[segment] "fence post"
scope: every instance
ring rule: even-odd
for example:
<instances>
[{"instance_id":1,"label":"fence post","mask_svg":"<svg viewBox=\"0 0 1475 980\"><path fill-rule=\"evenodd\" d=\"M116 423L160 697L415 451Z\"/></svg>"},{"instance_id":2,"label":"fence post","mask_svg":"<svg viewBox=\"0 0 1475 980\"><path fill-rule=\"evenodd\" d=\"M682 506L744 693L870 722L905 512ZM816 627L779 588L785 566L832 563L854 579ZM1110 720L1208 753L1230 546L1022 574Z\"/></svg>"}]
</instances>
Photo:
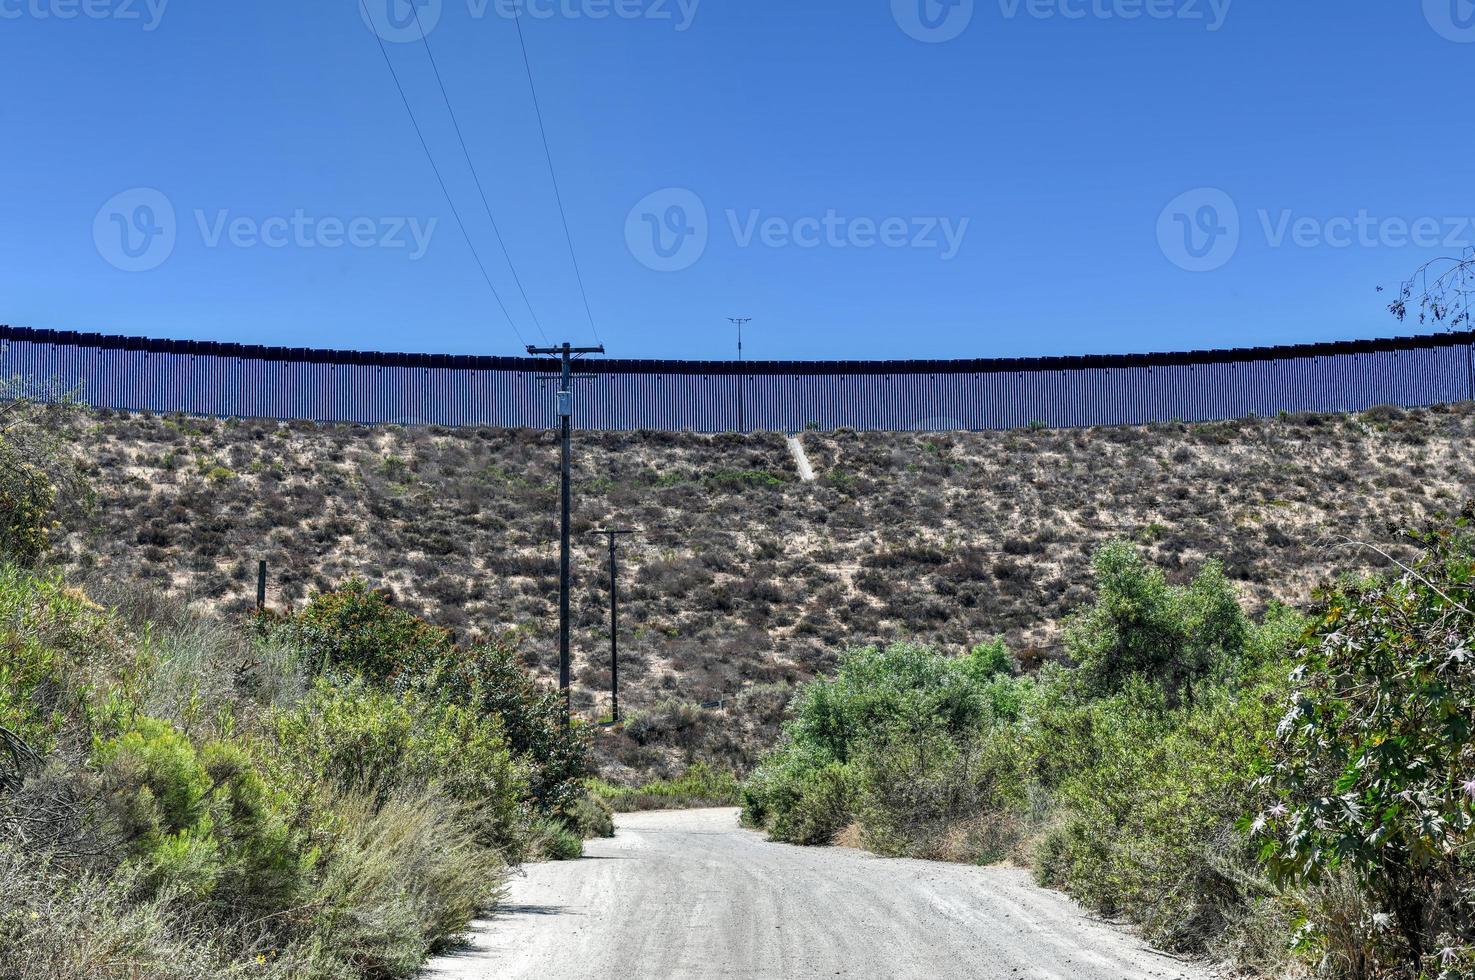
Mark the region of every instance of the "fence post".
<instances>
[{"instance_id":1,"label":"fence post","mask_svg":"<svg viewBox=\"0 0 1475 980\"><path fill-rule=\"evenodd\" d=\"M258 612L262 612L265 608L267 577L267 561L263 559L259 561L258 566L257 583L256 606Z\"/></svg>"}]
</instances>

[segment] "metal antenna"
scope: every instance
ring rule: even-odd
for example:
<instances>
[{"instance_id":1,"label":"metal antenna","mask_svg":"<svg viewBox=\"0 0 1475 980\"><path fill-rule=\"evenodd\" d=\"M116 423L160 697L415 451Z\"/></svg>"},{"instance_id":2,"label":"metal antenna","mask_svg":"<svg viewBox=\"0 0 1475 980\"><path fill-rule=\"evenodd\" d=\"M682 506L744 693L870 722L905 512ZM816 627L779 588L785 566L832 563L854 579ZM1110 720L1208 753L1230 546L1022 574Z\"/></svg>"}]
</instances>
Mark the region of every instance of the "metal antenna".
<instances>
[{"instance_id":1,"label":"metal antenna","mask_svg":"<svg viewBox=\"0 0 1475 980\"><path fill-rule=\"evenodd\" d=\"M570 554L572 381L576 379L571 370L573 359L583 354L604 353L604 347L573 347L567 342L555 347L526 347L531 356L553 355L560 357L561 373L555 376L543 376L542 380L559 380L558 407L561 424L561 539L560 572L560 689L563 696L565 725L569 724L571 716L570 615ZM594 375L579 376L578 380L590 380Z\"/></svg>"},{"instance_id":2,"label":"metal antenna","mask_svg":"<svg viewBox=\"0 0 1475 980\"><path fill-rule=\"evenodd\" d=\"M743 327L752 321L753 317L727 317L736 326L737 330L739 371L738 380L738 400L739 432L746 432L744 395L745 381L742 371L743 355Z\"/></svg>"},{"instance_id":3,"label":"metal antenna","mask_svg":"<svg viewBox=\"0 0 1475 980\"><path fill-rule=\"evenodd\" d=\"M601 529L592 532L608 536L610 588L610 646L612 722L617 725L621 720L619 704L618 665L618 585L617 540L620 536L635 534L634 530L608 529Z\"/></svg>"}]
</instances>

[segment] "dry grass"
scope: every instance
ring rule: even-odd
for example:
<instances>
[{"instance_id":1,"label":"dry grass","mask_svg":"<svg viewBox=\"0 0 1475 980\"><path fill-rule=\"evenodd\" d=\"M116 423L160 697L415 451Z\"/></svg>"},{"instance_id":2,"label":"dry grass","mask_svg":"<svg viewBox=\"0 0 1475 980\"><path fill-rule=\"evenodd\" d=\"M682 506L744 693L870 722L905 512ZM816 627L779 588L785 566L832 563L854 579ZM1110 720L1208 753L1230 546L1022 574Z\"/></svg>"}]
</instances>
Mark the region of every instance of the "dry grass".
<instances>
[{"instance_id":1,"label":"dry grass","mask_svg":"<svg viewBox=\"0 0 1475 980\"><path fill-rule=\"evenodd\" d=\"M672 774L693 757L742 766L782 713L783 696L774 696L756 720L708 714L684 726L665 702L708 702L754 689L781 690L831 667L843 646L907 637L956 649L1002 633L1029 667L1058 653L1061 619L1087 595L1087 555L1107 538L1132 537L1181 578L1207 555L1221 557L1251 602L1302 601L1316 581L1354 558L1328 549L1334 533L1388 541L1388 526L1452 507L1475 489L1475 408L1460 407L1110 429L931 435L865 433L805 434L805 444L819 480L801 484L781 435L580 434L576 453L575 704L592 715L603 710L608 679L605 551L593 528L614 525L641 529L624 550L621 682L627 712L664 712L671 731L644 744L617 735L599 740L608 772ZM207 610L236 615L252 605L256 559L271 562L271 603L288 605L355 573L393 592L400 604L467 635L517 630L530 663L551 677L556 665L556 443L550 434L500 430L376 429L99 414L84 417L78 435L102 501L96 527L71 535L61 552L73 575L153 582Z\"/></svg>"}]
</instances>

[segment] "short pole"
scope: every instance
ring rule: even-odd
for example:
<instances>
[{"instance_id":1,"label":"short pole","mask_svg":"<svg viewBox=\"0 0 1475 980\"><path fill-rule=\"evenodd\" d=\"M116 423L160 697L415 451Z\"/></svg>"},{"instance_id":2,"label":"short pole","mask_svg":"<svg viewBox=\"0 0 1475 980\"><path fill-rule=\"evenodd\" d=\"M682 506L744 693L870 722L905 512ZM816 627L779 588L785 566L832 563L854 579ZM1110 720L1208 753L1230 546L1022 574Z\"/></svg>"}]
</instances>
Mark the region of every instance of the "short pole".
<instances>
[{"instance_id":1,"label":"short pole","mask_svg":"<svg viewBox=\"0 0 1475 980\"><path fill-rule=\"evenodd\" d=\"M266 599L267 575L267 560L260 560L258 566L256 600L256 607L258 612L264 611Z\"/></svg>"},{"instance_id":2,"label":"short pole","mask_svg":"<svg viewBox=\"0 0 1475 980\"><path fill-rule=\"evenodd\" d=\"M612 723L617 724L621 721L619 702L618 667L618 574L617 543L619 536L635 533L633 531L607 529L594 532L608 536L610 588L610 632Z\"/></svg>"}]
</instances>

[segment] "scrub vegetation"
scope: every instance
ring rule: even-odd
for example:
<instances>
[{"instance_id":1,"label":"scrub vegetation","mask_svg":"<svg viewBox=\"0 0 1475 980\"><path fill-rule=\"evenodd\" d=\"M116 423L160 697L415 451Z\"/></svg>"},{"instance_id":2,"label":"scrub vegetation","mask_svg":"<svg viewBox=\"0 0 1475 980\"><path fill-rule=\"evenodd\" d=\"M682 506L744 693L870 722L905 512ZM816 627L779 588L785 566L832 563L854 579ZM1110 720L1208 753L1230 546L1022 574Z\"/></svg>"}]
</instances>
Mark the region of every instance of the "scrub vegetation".
<instances>
[{"instance_id":1,"label":"scrub vegetation","mask_svg":"<svg viewBox=\"0 0 1475 980\"><path fill-rule=\"evenodd\" d=\"M609 715L606 554L598 526L640 529L622 544L621 703L631 723L594 743L601 770L623 784L678 777L693 761L745 772L775 738L793 687L834 671L841 650L907 638L956 654L1001 635L1027 672L1066 657L1065 622L1092 594L1090 556L1108 540L1130 539L1177 585L1212 557L1254 616L1276 602L1305 605L1315 585L1338 570L1376 571L1390 566L1377 552L1328 552L1324 544L1343 535L1388 541L1387 527L1457 510L1475 483L1475 405L1408 410L1385 407L1354 415L1300 415L1087 430L920 434L809 431L801 436L819 480L802 483L780 434L578 433L575 466L574 708L591 719ZM269 605L291 609L355 576L393 596L394 605L469 639L518 633L529 668L548 679L557 673L557 444L551 433L487 429L379 428L75 411L72 436L100 500L91 520L70 524L53 554L73 583L134 581L216 616L242 616L254 606L256 562L269 560Z\"/></svg>"},{"instance_id":2,"label":"scrub vegetation","mask_svg":"<svg viewBox=\"0 0 1475 980\"><path fill-rule=\"evenodd\" d=\"M648 529L626 550L621 725L565 727L551 677L555 601L553 443L534 432L365 429L127 415L7 402L0 423L0 947L0 978L406 978L497 900L509 870L522 861L578 857L584 838L612 833L612 811L741 804L745 820L781 842L862 847L881 855L1021 866L1170 951L1231 962L1248 974L1459 979L1475 975L1475 721L1475 550L1459 502L1475 482L1471 406L1086 431L924 435L805 433L818 482L797 481L781 437L639 433L584 436L578 458L579 530L611 522ZM576 582L576 715L598 717L607 674L602 551L594 539ZM256 558L272 562L268 612L252 610Z\"/></svg>"},{"instance_id":3,"label":"scrub vegetation","mask_svg":"<svg viewBox=\"0 0 1475 980\"><path fill-rule=\"evenodd\" d=\"M1376 576L1345 579L1318 592L1309 615L1274 606L1254 620L1245 615L1221 565L1209 562L1185 585L1175 585L1130 542L1110 543L1095 552L1093 599L1066 622L1067 663L1024 677L1002 643L985 645L959 657L910 643L850 651L834 676L806 686L779 745L744 785L744 818L778 840L801 844L857 843L879 854L986 863L1012 860L1105 914L1130 920L1161 948L1231 961L1244 970L1273 976L1307 969L1332 977L1468 977L1475 968L1475 733L1475 557L1468 514L1446 527L1409 537L1419 557Z\"/></svg>"},{"instance_id":4,"label":"scrub vegetation","mask_svg":"<svg viewBox=\"0 0 1475 980\"><path fill-rule=\"evenodd\" d=\"M358 581L319 595L292 615L265 615L239 626L206 619L144 587L80 590L36 561L52 531L60 483L45 478L75 466L61 444L27 444L24 427L6 430L0 452L44 462L28 474L31 497L5 497L0 515L10 529L0 570L0 945L0 977L30 980L277 977L346 980L413 976L429 953L453 942L475 916L496 904L509 869L526 860L579 856L584 834L611 833L607 808L587 796L588 733L563 727L558 696L532 681L506 642L457 647L448 633L396 608Z\"/></svg>"}]
</instances>

